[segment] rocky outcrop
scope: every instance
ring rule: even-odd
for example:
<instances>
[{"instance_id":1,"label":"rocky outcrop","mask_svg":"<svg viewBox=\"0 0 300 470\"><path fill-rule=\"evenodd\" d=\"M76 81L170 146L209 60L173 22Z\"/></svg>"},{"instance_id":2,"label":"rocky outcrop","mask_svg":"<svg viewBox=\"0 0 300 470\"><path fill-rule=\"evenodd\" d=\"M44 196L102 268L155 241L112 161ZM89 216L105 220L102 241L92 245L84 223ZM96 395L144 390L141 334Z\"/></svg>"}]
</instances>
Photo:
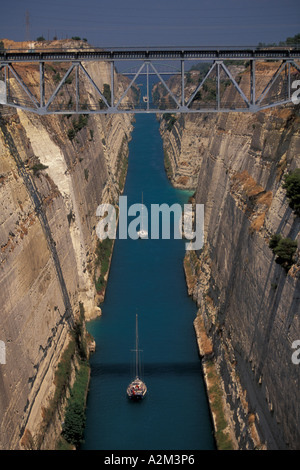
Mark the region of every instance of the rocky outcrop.
<instances>
[{"instance_id":1,"label":"rocky outcrop","mask_svg":"<svg viewBox=\"0 0 300 470\"><path fill-rule=\"evenodd\" d=\"M199 171L199 162L197 156L205 146L207 138L207 131L204 125L200 139L199 132L195 133L194 119L184 120L183 116L176 119L174 117L172 121L167 121L163 119L161 122L160 130L163 137L163 143L165 159L165 164L168 168L168 176L174 187L182 189L188 189L195 190L197 186ZM172 131L169 130L172 124Z\"/></svg>"},{"instance_id":2,"label":"rocky outcrop","mask_svg":"<svg viewBox=\"0 0 300 470\"><path fill-rule=\"evenodd\" d=\"M128 154L128 143L132 126L130 116L91 116L87 118L73 140L68 139L68 131L74 125L72 116L47 116L41 117L26 112L1 109L0 123L0 203L1 207L0 230L0 284L1 298L0 327L1 340L6 344L6 364L0 365L0 449L20 449L25 436L31 435L34 442L41 428L44 413L55 391L55 370L70 341L70 332L79 314L79 304L83 303L87 320L102 312L98 308L94 281L94 263L97 238L95 229L97 222L96 209L102 202L114 202L121 191L120 180ZM54 444L52 434L45 447L50 449Z\"/></svg>"},{"instance_id":3,"label":"rocky outcrop","mask_svg":"<svg viewBox=\"0 0 300 470\"><path fill-rule=\"evenodd\" d=\"M284 174L300 166L300 120L299 107L293 106L251 114L239 114L195 115L177 119L172 128L166 130L166 122L162 122L162 134L172 168L172 180L176 185L182 176L186 178L186 187L194 187L196 203L205 204L205 243L202 251L194 254L187 252L185 264L189 291L197 303L199 320L195 325L199 339L206 334L212 345L212 354L223 392L224 412L237 449L300 449L299 423L299 366L292 362L292 343L299 338L299 299L300 293L299 266L299 248L292 267L287 273L275 260L269 245L270 236L276 232L299 242L300 220L289 206L285 191L282 186ZM197 176L197 182L190 176L194 171Z\"/></svg>"}]
</instances>

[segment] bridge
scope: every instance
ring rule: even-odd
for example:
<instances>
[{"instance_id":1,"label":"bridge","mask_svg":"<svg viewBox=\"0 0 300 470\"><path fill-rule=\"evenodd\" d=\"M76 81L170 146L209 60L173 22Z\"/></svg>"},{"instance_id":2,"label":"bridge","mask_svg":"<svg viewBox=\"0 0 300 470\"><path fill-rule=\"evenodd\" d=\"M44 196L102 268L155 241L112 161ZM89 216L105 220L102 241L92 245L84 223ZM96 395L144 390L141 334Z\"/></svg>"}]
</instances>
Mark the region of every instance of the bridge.
<instances>
[{"instance_id":1,"label":"bridge","mask_svg":"<svg viewBox=\"0 0 300 470\"><path fill-rule=\"evenodd\" d=\"M40 115L65 114L168 113L246 112L253 112L272 107L294 102L292 98L296 88L300 88L300 51L299 47L237 48L176 48L96 49L91 47L70 50L56 49L4 50L0 51L0 104L33 112ZM95 73L94 63L101 63Z\"/></svg>"}]
</instances>

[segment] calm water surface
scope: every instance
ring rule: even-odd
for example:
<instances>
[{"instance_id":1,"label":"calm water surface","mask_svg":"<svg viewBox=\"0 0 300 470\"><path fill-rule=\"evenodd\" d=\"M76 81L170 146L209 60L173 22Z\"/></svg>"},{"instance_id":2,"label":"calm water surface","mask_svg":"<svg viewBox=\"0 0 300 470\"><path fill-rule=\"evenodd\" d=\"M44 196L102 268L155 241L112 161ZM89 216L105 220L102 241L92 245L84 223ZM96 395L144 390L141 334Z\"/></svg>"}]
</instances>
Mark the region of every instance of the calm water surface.
<instances>
[{"instance_id":1,"label":"calm water surface","mask_svg":"<svg viewBox=\"0 0 300 470\"><path fill-rule=\"evenodd\" d=\"M88 324L88 329L96 340L97 348L91 359L91 380L87 406L87 418L83 450L188 450L215 449L211 423L193 324L197 309L195 303L188 297L183 268L185 240L120 240L116 239L105 300L102 306L102 316ZM129 167L124 193L128 198L128 205L142 202L142 198L150 213L150 205L155 203L186 204L191 193L174 189L167 180L164 169L162 141L159 132L159 125L154 115L136 115L136 122L129 148ZM132 378L135 337L135 318L137 313L139 320L139 336L143 362L143 378L148 388L148 394L142 402L131 402L126 395L126 388Z\"/></svg>"}]
</instances>

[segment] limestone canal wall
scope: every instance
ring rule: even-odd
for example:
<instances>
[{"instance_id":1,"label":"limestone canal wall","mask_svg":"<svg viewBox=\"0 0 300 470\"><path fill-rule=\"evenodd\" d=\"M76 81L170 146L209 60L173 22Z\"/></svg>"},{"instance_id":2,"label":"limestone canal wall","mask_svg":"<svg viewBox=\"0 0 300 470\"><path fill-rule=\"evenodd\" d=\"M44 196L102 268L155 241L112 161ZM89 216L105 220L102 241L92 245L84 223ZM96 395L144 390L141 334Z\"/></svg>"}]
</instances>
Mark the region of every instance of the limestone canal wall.
<instances>
[{"instance_id":1,"label":"limestone canal wall","mask_svg":"<svg viewBox=\"0 0 300 470\"><path fill-rule=\"evenodd\" d=\"M123 187L127 167L128 147L132 125L130 116L40 116L3 107L0 111L0 293L1 300L0 319L0 338L6 346L6 364L0 364L0 449L44 448L53 449L61 430L61 421L57 420L56 426L45 426L46 417L57 388L57 368L73 337L71 333L80 316L80 304L84 307L86 319L90 319L102 313L98 306L99 294L95 286L97 238L95 228L97 223L96 210L99 204L106 202L115 203ZM109 64L89 64L90 69L104 82L110 73ZM33 89L38 83L38 71L28 69ZM55 76L59 71L48 69L47 84L55 85ZM125 85L121 80L116 82L116 89L123 89ZM76 363L73 359L73 378Z\"/></svg>"},{"instance_id":2,"label":"limestone canal wall","mask_svg":"<svg viewBox=\"0 0 300 470\"><path fill-rule=\"evenodd\" d=\"M175 117L171 126L169 118L160 120L170 178L175 186L195 189L194 202L205 205L205 244L200 252L187 252L185 264L189 292L199 307L195 325L206 373L212 366L222 394L221 406L226 425L215 422L217 434L222 426L223 435L231 441L230 447L238 449L300 449L299 387L300 367L292 362L293 342L299 339L300 260L299 255L299 237L300 219L291 208L283 184L285 175L300 167L300 106L288 106L252 114L207 114ZM277 233L298 242L298 247L293 259L293 265L288 271L278 264L269 244L272 235ZM212 384L207 378L207 385L210 390ZM214 399L212 391L211 405Z\"/></svg>"}]
</instances>

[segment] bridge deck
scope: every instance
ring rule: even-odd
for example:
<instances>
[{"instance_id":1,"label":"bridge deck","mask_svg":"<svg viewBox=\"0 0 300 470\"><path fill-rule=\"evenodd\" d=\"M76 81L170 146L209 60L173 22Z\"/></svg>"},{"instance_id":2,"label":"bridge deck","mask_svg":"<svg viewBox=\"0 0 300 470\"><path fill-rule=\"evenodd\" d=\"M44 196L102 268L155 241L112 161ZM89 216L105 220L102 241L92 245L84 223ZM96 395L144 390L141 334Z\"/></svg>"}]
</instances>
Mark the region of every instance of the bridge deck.
<instances>
[{"instance_id":1,"label":"bridge deck","mask_svg":"<svg viewBox=\"0 0 300 470\"><path fill-rule=\"evenodd\" d=\"M60 61L74 61L129 60L204 60L231 60L252 59L277 60L290 58L295 59L300 58L300 49L283 48L281 49L263 49L258 48L254 49L211 49L159 50L97 50L73 50L69 51L55 50L35 50L31 51L15 50L0 51L0 62Z\"/></svg>"}]
</instances>

